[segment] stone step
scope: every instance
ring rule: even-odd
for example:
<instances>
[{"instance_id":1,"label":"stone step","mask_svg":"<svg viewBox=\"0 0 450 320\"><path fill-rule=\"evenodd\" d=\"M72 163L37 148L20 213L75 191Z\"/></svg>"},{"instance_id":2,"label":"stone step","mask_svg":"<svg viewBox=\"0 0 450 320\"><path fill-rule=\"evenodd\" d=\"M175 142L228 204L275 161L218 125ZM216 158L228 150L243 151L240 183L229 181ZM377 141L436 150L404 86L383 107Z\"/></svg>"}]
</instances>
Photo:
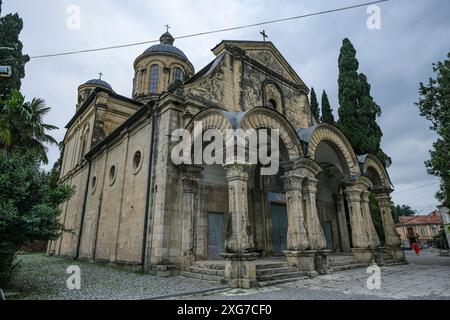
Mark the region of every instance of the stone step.
<instances>
[{"instance_id":1,"label":"stone step","mask_svg":"<svg viewBox=\"0 0 450 320\"><path fill-rule=\"evenodd\" d=\"M194 267L189 267L189 272L201 274L210 275L221 276L223 277L225 273L224 269L215 269L203 268L192 266Z\"/></svg>"},{"instance_id":2,"label":"stone step","mask_svg":"<svg viewBox=\"0 0 450 320\"><path fill-rule=\"evenodd\" d=\"M201 280L213 282L221 282L225 281L223 276L212 275L195 273L186 271L181 271L180 275L187 278L191 278Z\"/></svg>"},{"instance_id":3,"label":"stone step","mask_svg":"<svg viewBox=\"0 0 450 320\"><path fill-rule=\"evenodd\" d=\"M306 276L301 276L299 277L287 278L271 280L264 281L260 281L259 283L259 287L263 287L272 286L278 284L289 282L293 282L301 280L307 279L310 277Z\"/></svg>"},{"instance_id":4,"label":"stone step","mask_svg":"<svg viewBox=\"0 0 450 320\"><path fill-rule=\"evenodd\" d=\"M329 263L342 263L355 261L355 259L341 259L337 260L328 260Z\"/></svg>"},{"instance_id":5,"label":"stone step","mask_svg":"<svg viewBox=\"0 0 450 320\"><path fill-rule=\"evenodd\" d=\"M223 263L214 263L208 262L198 261L194 263L192 267L195 267L203 269L209 269L220 270L224 270L225 268L225 264Z\"/></svg>"},{"instance_id":6,"label":"stone step","mask_svg":"<svg viewBox=\"0 0 450 320\"><path fill-rule=\"evenodd\" d=\"M275 280L288 279L292 278L305 277L307 273L303 272L288 272L286 273L269 274L263 275L259 275L258 277L258 281L262 282Z\"/></svg>"},{"instance_id":7,"label":"stone step","mask_svg":"<svg viewBox=\"0 0 450 320\"><path fill-rule=\"evenodd\" d=\"M331 262L328 264L332 267L336 267L340 266L356 264L360 264L361 263L356 260L350 260L346 261L332 262Z\"/></svg>"},{"instance_id":8,"label":"stone step","mask_svg":"<svg viewBox=\"0 0 450 320\"><path fill-rule=\"evenodd\" d=\"M276 268L280 268L287 267L287 263L286 262L282 262L278 263L274 262L276 263L264 264L257 264L256 267L257 270L264 269Z\"/></svg>"},{"instance_id":9,"label":"stone step","mask_svg":"<svg viewBox=\"0 0 450 320\"><path fill-rule=\"evenodd\" d=\"M279 268L271 268L257 269L257 275L264 275L282 273L287 273L295 270L289 267L281 267Z\"/></svg>"},{"instance_id":10,"label":"stone step","mask_svg":"<svg viewBox=\"0 0 450 320\"><path fill-rule=\"evenodd\" d=\"M368 267L364 264L350 264L348 265L336 266L332 266L330 269L334 272L338 271L354 269L359 268L361 268Z\"/></svg>"}]
</instances>

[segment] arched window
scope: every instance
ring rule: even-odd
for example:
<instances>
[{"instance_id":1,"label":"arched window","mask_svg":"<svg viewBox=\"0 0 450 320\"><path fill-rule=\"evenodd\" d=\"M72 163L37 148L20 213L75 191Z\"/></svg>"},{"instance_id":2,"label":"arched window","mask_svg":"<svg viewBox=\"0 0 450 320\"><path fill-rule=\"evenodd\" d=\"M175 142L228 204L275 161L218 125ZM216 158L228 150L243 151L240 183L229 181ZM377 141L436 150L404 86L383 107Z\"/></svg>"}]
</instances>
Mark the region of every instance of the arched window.
<instances>
[{"instance_id":1,"label":"arched window","mask_svg":"<svg viewBox=\"0 0 450 320\"><path fill-rule=\"evenodd\" d=\"M179 80L183 81L184 76L183 72L179 67L175 67L173 70L173 81Z\"/></svg>"},{"instance_id":2,"label":"arched window","mask_svg":"<svg viewBox=\"0 0 450 320\"><path fill-rule=\"evenodd\" d=\"M268 104L267 102L267 106L273 109L277 110L277 104L275 100L273 99L269 99Z\"/></svg>"},{"instance_id":3,"label":"arched window","mask_svg":"<svg viewBox=\"0 0 450 320\"><path fill-rule=\"evenodd\" d=\"M155 64L151 66L150 75L150 93L157 93L158 88L159 74L159 66Z\"/></svg>"}]
</instances>

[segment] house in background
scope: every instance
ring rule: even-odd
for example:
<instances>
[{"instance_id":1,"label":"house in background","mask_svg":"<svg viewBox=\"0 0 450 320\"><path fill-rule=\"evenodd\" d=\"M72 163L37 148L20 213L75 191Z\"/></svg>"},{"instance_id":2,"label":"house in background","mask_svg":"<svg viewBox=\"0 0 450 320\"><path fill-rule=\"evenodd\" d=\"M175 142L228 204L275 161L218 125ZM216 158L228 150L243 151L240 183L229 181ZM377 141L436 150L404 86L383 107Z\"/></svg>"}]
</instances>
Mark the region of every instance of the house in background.
<instances>
[{"instance_id":1,"label":"house in background","mask_svg":"<svg viewBox=\"0 0 450 320\"><path fill-rule=\"evenodd\" d=\"M443 222L443 224L447 241L449 249L450 247L450 212L449 208L446 207L442 205L443 206L438 206Z\"/></svg>"},{"instance_id":2,"label":"house in background","mask_svg":"<svg viewBox=\"0 0 450 320\"><path fill-rule=\"evenodd\" d=\"M410 247L415 241L422 247L429 247L434 245L434 237L439 234L439 233L443 227L443 221L438 209L426 215L404 216L399 217L399 222L396 227L401 239L403 247Z\"/></svg>"}]
</instances>

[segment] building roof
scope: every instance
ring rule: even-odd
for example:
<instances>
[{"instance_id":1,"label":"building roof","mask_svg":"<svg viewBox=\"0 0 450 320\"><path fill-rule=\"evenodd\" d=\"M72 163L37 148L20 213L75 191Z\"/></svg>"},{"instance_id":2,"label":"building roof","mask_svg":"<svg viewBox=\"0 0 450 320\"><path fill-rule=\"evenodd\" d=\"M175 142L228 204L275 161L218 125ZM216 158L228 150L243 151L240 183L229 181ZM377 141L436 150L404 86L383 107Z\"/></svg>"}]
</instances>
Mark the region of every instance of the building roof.
<instances>
[{"instance_id":1,"label":"building roof","mask_svg":"<svg viewBox=\"0 0 450 320\"><path fill-rule=\"evenodd\" d=\"M399 216L399 224L402 225L415 225L428 224L432 224L441 225L442 223L442 218L437 210L434 211L427 215L404 216Z\"/></svg>"},{"instance_id":2,"label":"building roof","mask_svg":"<svg viewBox=\"0 0 450 320\"><path fill-rule=\"evenodd\" d=\"M104 87L112 91L113 91L112 86L110 84L103 80L99 79L91 79L84 83L86 84L90 84Z\"/></svg>"},{"instance_id":3,"label":"building roof","mask_svg":"<svg viewBox=\"0 0 450 320\"><path fill-rule=\"evenodd\" d=\"M160 38L160 42L162 43L154 45L145 50L143 54L154 53L168 53L176 55L182 58L183 59L188 60L187 56L185 55L183 51L173 45L174 41L174 39L170 33L166 31Z\"/></svg>"}]
</instances>

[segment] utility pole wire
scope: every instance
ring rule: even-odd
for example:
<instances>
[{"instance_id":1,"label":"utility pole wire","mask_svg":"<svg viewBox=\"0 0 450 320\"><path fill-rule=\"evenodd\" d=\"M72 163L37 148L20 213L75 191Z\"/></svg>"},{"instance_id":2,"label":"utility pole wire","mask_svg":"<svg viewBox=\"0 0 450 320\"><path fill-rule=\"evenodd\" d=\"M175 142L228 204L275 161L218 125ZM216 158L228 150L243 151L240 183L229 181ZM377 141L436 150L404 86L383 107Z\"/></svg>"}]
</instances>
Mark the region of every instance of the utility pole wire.
<instances>
[{"instance_id":1,"label":"utility pole wire","mask_svg":"<svg viewBox=\"0 0 450 320\"><path fill-rule=\"evenodd\" d=\"M271 24L287 21L305 18L319 15L326 14L348 10L380 3L389 1L391 0L378 0L345 7L338 8L296 16L262 22L246 25L233 27L202 32L186 35L175 37L173 39L183 39L218 33L237 30L254 27ZM89 49L65 52L32 56L31 55L30 59L48 58L52 57L71 55L83 53L93 52L107 50L129 47L142 45L147 44L155 43L159 42L159 38L158 40L154 40L111 46Z\"/></svg>"}]
</instances>

